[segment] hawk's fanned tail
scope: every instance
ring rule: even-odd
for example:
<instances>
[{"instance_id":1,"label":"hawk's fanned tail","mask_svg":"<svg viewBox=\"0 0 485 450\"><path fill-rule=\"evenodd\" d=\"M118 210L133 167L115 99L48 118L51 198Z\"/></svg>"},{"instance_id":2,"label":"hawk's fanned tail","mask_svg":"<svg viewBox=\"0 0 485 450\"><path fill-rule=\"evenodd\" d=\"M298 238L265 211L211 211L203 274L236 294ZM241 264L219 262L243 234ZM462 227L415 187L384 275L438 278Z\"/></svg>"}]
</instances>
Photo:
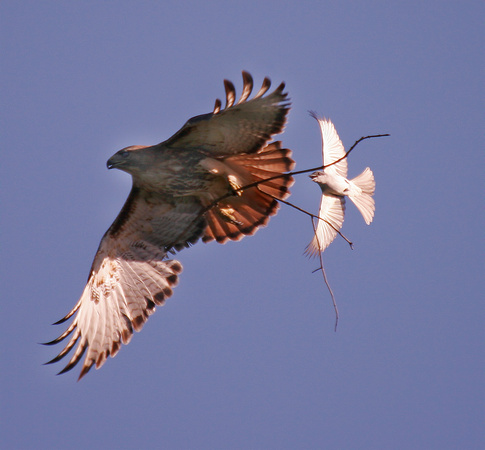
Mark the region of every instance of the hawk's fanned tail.
<instances>
[{"instance_id":1,"label":"hawk's fanned tail","mask_svg":"<svg viewBox=\"0 0 485 450\"><path fill-rule=\"evenodd\" d=\"M246 235L253 235L259 227L266 225L270 217L276 213L279 207L277 200L286 198L290 195L289 188L294 181L291 175L284 175L284 173L292 170L295 164L291 157L291 150L281 148L281 142L273 142L257 153L240 155L226 158L223 163L228 167L229 178L233 172L235 178L239 178L245 180L237 188L253 183L261 182L255 186L241 190L236 190L233 196L221 200L216 206L206 213L206 219L208 224L203 237L204 243L215 239L220 244L230 240L240 240Z\"/></svg>"}]
</instances>

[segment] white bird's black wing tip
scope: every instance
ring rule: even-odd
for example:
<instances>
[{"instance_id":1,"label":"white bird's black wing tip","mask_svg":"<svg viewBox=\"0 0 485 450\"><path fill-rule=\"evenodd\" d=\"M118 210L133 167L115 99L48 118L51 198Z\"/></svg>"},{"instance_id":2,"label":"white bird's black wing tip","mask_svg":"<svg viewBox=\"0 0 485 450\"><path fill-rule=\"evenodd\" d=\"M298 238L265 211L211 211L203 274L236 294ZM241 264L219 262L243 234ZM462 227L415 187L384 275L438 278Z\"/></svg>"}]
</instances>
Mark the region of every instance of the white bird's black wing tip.
<instances>
[{"instance_id":1,"label":"white bird's black wing tip","mask_svg":"<svg viewBox=\"0 0 485 450\"><path fill-rule=\"evenodd\" d=\"M315 119L318 120L320 119L319 114L314 110L308 110L309 115Z\"/></svg>"},{"instance_id":2,"label":"white bird's black wing tip","mask_svg":"<svg viewBox=\"0 0 485 450\"><path fill-rule=\"evenodd\" d=\"M308 110L309 115L320 123L321 122L330 122L332 121L328 118L319 114L319 113L314 110Z\"/></svg>"}]
</instances>

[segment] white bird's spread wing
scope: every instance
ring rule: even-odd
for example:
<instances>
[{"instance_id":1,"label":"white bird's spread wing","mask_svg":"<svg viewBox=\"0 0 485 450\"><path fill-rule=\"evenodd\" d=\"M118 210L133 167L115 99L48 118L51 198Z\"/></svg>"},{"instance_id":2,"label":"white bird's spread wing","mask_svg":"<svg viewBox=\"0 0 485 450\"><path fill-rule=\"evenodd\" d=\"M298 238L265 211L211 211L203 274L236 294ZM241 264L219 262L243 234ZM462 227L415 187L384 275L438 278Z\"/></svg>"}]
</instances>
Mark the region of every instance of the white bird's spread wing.
<instances>
[{"instance_id":1,"label":"white bird's spread wing","mask_svg":"<svg viewBox=\"0 0 485 450\"><path fill-rule=\"evenodd\" d=\"M323 194L321 200L319 212L319 217L315 234L312 240L305 250L305 254L312 256L316 256L319 252L323 252L331 243L335 238L342 226L344 221L345 207L345 198L328 194Z\"/></svg>"},{"instance_id":2,"label":"white bird's spread wing","mask_svg":"<svg viewBox=\"0 0 485 450\"><path fill-rule=\"evenodd\" d=\"M164 201L163 197L133 188L120 214L103 238L96 254L87 284L79 301L70 313L57 323L63 323L74 315L74 320L62 335L46 345L55 344L70 336L67 346L49 363L60 361L77 343L73 356L61 373L71 370L87 352L79 378L83 377L95 363L97 368L102 366L109 355L115 356L121 345L129 342L134 330L140 331L147 319L172 293L172 288L178 283L178 275L182 270L182 266L178 261L165 259L168 250L187 246L197 241L202 234L206 224L204 219L198 217L203 207L192 199L180 199L177 203Z\"/></svg>"},{"instance_id":3,"label":"white bird's spread wing","mask_svg":"<svg viewBox=\"0 0 485 450\"><path fill-rule=\"evenodd\" d=\"M322 157L323 165L328 165L336 161L345 156L345 149L333 124L329 119L320 118L314 113L310 113L318 122L320 127L322 140ZM345 158L331 166L336 170L337 174L343 177L347 177L347 159Z\"/></svg>"}]
</instances>

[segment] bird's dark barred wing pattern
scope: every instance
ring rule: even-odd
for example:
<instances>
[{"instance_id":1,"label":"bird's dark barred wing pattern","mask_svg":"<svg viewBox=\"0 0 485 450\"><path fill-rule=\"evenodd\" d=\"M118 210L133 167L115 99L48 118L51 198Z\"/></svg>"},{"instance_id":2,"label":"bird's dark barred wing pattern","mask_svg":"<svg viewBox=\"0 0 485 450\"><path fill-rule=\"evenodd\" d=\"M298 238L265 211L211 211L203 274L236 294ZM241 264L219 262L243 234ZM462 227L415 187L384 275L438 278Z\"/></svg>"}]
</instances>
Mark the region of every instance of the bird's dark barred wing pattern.
<instances>
[{"instance_id":1,"label":"bird's dark barred wing pattern","mask_svg":"<svg viewBox=\"0 0 485 450\"><path fill-rule=\"evenodd\" d=\"M290 105L286 93L282 93L286 85L282 83L271 94L264 96L271 85L270 79L265 78L262 88L252 100L247 100L252 90L253 82L251 75L243 71L243 92L238 102L234 105L236 96L234 85L228 80L224 81L226 92L226 105L225 109L220 110L221 103L218 99L213 112L191 118L175 135L160 145L176 148L192 148L205 152L211 157L243 153L251 153L258 152L270 140L272 136L283 131Z\"/></svg>"},{"instance_id":2,"label":"bird's dark barred wing pattern","mask_svg":"<svg viewBox=\"0 0 485 450\"><path fill-rule=\"evenodd\" d=\"M97 368L102 366L109 355L115 356L121 345L129 342L134 330L140 331L147 319L172 293L172 288L177 285L182 266L178 261L166 259L168 247L182 248L196 242L202 233L206 223L201 215L202 207L196 199L184 198L173 201L139 189L133 188L120 214L102 239L91 269L87 284L78 303L58 324L64 322L76 314L73 321L65 332L47 345L55 344L69 337L66 347L48 364L56 362L65 357L72 348L76 346L73 356L61 373L71 370L86 353L79 379L83 377L95 363Z\"/></svg>"}]
</instances>

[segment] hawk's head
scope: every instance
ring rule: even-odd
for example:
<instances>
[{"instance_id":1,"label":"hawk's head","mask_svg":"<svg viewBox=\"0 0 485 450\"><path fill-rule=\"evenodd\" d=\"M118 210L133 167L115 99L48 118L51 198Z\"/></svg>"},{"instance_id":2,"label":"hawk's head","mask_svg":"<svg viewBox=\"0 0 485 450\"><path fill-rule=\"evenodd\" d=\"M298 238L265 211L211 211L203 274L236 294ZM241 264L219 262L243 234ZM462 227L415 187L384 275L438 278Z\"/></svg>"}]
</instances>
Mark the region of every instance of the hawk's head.
<instances>
[{"instance_id":1,"label":"hawk's head","mask_svg":"<svg viewBox=\"0 0 485 450\"><path fill-rule=\"evenodd\" d=\"M142 156L140 151L146 148L146 146L130 146L120 150L111 157L107 162L107 168L110 169L115 168L130 173L139 168L141 164Z\"/></svg>"}]
</instances>

